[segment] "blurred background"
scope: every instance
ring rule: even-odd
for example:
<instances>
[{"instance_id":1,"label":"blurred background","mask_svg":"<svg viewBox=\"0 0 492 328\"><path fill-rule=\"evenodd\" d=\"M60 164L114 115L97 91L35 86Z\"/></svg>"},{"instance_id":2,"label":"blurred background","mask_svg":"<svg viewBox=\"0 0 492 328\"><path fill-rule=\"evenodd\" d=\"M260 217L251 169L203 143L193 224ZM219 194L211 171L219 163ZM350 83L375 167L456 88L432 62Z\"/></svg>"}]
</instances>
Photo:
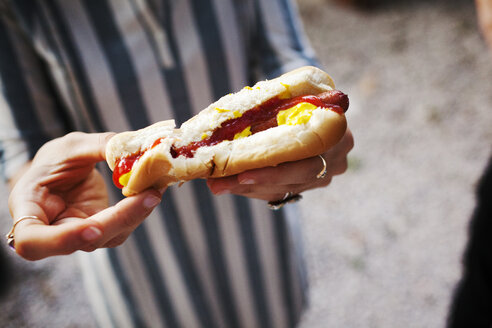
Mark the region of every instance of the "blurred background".
<instances>
[{"instance_id":1,"label":"blurred background","mask_svg":"<svg viewBox=\"0 0 492 328\"><path fill-rule=\"evenodd\" d=\"M324 67L334 79L339 89L349 94L351 104L347 117L357 144L350 155L348 172L334 179L330 187L306 193L301 205L304 216L305 251L311 279L310 285L311 303L300 327L443 327L454 289L460 277L462 256L468 235L468 226L475 204L475 188L492 152L492 58L478 29L473 0L400 1L368 0L363 1L335 0L297 0L306 31ZM1 242L0 253L0 327L95 327L82 287L79 271L72 255L30 263L17 258ZM7 189L0 185L0 231L6 234L11 224L7 206Z\"/></svg>"}]
</instances>

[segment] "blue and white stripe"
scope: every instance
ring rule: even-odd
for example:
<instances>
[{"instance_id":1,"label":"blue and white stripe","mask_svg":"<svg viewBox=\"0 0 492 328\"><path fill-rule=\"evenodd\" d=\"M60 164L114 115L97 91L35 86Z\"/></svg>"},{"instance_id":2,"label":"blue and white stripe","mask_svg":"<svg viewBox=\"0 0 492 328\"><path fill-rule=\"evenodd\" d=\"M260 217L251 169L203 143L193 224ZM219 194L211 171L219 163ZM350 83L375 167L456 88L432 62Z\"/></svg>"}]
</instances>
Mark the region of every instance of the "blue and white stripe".
<instances>
[{"instance_id":1,"label":"blue and white stripe","mask_svg":"<svg viewBox=\"0 0 492 328\"><path fill-rule=\"evenodd\" d=\"M317 63L303 33L294 4L287 0L98 0L0 0L2 15L0 23L0 125L0 137L2 168L8 178L48 140L72 130L92 132L138 129L159 120L175 118L178 125L220 97L264 77L270 78L299 66ZM228 195L218 197L211 195L204 181L192 181L180 187L170 188L165 194L162 203L121 247L80 254L84 277L96 318L101 327L293 327L298 321L306 300L307 284L301 249L298 216L295 212L272 212L266 208L264 202ZM113 202L121 198L118 190L114 190Z\"/></svg>"}]
</instances>

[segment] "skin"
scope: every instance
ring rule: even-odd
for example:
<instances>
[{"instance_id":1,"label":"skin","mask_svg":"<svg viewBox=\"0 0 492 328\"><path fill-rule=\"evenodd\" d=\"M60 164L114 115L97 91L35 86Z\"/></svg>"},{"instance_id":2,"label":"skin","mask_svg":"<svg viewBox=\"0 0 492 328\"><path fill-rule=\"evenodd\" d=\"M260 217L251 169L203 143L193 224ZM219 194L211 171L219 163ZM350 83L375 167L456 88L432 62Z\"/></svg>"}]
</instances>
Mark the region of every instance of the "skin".
<instances>
[{"instance_id":1,"label":"skin","mask_svg":"<svg viewBox=\"0 0 492 328\"><path fill-rule=\"evenodd\" d=\"M76 132L48 142L38 152L32 162L20 175L13 185L9 200L10 215L15 219L28 215L35 215L40 219L25 219L19 222L15 229L15 250L22 257L29 260L36 260L56 255L70 254L77 250L92 251L98 248L118 246L124 242L127 238L160 202L164 190L147 190L137 195L125 198L113 206L108 207L108 195L104 180L95 167L96 163L105 161L105 148L108 140L112 137L113 133L91 134ZM209 179L207 183L214 194L231 193L266 200L274 200L282 198L286 192L299 193L303 191L328 185L334 175L343 173L347 167L347 154L353 146L353 138L349 129L341 142L331 149L322 154L327 163L328 172L325 178L317 180L316 175L322 170L322 162L317 156L303 160L245 172L235 176L218 179Z\"/></svg>"},{"instance_id":2,"label":"skin","mask_svg":"<svg viewBox=\"0 0 492 328\"><path fill-rule=\"evenodd\" d=\"M327 186L331 181L333 176L341 174L345 172L347 168L347 155L354 145L354 140L351 131L348 129L340 142L332 148L327 150L322 154L327 164L327 173L325 177L319 180L316 176L324 168L321 159L317 156L298 161L285 163L279 165L275 167L270 167L252 170L228 177L212 179L208 179L207 183L211 191L217 195L228 193L269 201L281 200L288 191L295 194L308 190Z\"/></svg>"},{"instance_id":3,"label":"skin","mask_svg":"<svg viewBox=\"0 0 492 328\"><path fill-rule=\"evenodd\" d=\"M476 0L477 13L479 25L486 40L491 50L492 48L492 1L488 0Z\"/></svg>"},{"instance_id":4,"label":"skin","mask_svg":"<svg viewBox=\"0 0 492 328\"><path fill-rule=\"evenodd\" d=\"M160 203L163 191L147 190L138 195L124 199L115 205L108 208L108 195L102 175L95 169L95 164L105 160L105 145L113 133L94 134L72 133L63 137L46 143L38 152L30 165L16 181L9 198L9 208L13 219L26 215L34 215L40 219L25 219L18 223L15 229L15 250L22 257L29 260L36 260L55 255L69 254L77 250L90 251L103 247L113 247L121 244L138 225L151 213L152 209Z\"/></svg>"}]
</instances>

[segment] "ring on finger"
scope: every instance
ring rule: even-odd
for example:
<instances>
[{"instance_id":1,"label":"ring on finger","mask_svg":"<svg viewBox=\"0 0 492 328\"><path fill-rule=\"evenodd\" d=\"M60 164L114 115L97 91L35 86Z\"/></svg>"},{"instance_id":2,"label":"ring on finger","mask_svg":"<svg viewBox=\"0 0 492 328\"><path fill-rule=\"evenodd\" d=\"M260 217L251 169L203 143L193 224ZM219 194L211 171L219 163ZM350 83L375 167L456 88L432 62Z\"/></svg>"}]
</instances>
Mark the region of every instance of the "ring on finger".
<instances>
[{"instance_id":1,"label":"ring on finger","mask_svg":"<svg viewBox=\"0 0 492 328\"><path fill-rule=\"evenodd\" d=\"M327 174L327 165L326 161L323 156L319 155L318 156L322 161L323 167L321 171L316 175L316 178L321 179L325 178Z\"/></svg>"},{"instance_id":2,"label":"ring on finger","mask_svg":"<svg viewBox=\"0 0 492 328\"><path fill-rule=\"evenodd\" d=\"M17 219L10 230L6 235L7 243L9 247L13 250L15 250L15 237L14 232L17 225L22 221L26 219L31 219L40 220L39 217L31 215L25 215L27 216L22 216Z\"/></svg>"}]
</instances>

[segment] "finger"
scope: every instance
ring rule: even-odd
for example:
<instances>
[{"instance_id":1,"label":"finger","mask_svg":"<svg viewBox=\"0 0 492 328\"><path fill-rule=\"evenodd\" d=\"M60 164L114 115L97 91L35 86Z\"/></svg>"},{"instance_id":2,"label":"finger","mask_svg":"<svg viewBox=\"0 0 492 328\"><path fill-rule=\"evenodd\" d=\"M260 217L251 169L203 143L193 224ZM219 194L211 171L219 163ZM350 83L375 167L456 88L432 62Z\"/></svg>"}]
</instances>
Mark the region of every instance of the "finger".
<instances>
[{"instance_id":1,"label":"finger","mask_svg":"<svg viewBox=\"0 0 492 328\"><path fill-rule=\"evenodd\" d=\"M102 229L97 222L92 222L88 220L81 219L59 225L47 225L40 220L22 220L16 227L14 233L14 246L17 253L22 257L28 260L37 260L51 256L70 254L77 250L87 248L94 248L97 241L102 238L103 234Z\"/></svg>"},{"instance_id":2,"label":"finger","mask_svg":"<svg viewBox=\"0 0 492 328\"><path fill-rule=\"evenodd\" d=\"M122 245L130 235L132 233L123 233L106 242L102 247L109 248L113 248Z\"/></svg>"},{"instance_id":3,"label":"finger","mask_svg":"<svg viewBox=\"0 0 492 328\"><path fill-rule=\"evenodd\" d=\"M268 189L272 193L277 194L282 191L291 192L295 191L300 192L308 189L326 186L330 183L333 176L344 173L347 168L347 155L354 145L354 140L351 132L348 128L345 134L341 141L335 146L320 156L313 157L298 161L283 163L275 167L268 167L247 171L230 177L209 179L207 181L208 186L213 193L217 195L228 193L243 195L266 194ZM323 178L318 177L327 168ZM319 157L323 155L323 159Z\"/></svg>"},{"instance_id":4,"label":"finger","mask_svg":"<svg viewBox=\"0 0 492 328\"><path fill-rule=\"evenodd\" d=\"M297 184L303 184L307 182L310 183L316 179L316 175L322 170L323 164L319 157L316 156L298 161L283 163L275 167L267 167L248 171L238 174L237 180L240 184L247 185L255 184L274 185Z\"/></svg>"},{"instance_id":5,"label":"finger","mask_svg":"<svg viewBox=\"0 0 492 328\"><path fill-rule=\"evenodd\" d=\"M131 232L144 220L161 201L161 195L158 191L150 189L141 193L124 199L113 206L107 208L89 218L89 220L97 222L101 225L104 231L104 238L100 246L101 246L117 236Z\"/></svg>"},{"instance_id":6,"label":"finger","mask_svg":"<svg viewBox=\"0 0 492 328\"><path fill-rule=\"evenodd\" d=\"M264 186L261 191L255 190L256 185L242 185L237 182L236 176L231 177L219 178L208 179L207 184L212 193L216 195L231 194L264 200L270 201L279 199L283 197L288 191L286 189L291 187L287 186Z\"/></svg>"},{"instance_id":7,"label":"finger","mask_svg":"<svg viewBox=\"0 0 492 328\"><path fill-rule=\"evenodd\" d=\"M105 160L105 153L106 145L109 140L115 134L111 132L103 133L94 133L72 132L60 138L55 139L45 144L35 156L34 161L38 163L45 163L52 164L52 156L46 156L55 152L59 158L59 162L66 162L75 161L86 164L87 163L96 163Z\"/></svg>"},{"instance_id":8,"label":"finger","mask_svg":"<svg viewBox=\"0 0 492 328\"><path fill-rule=\"evenodd\" d=\"M325 161L325 164L319 155L298 161L283 163L275 167L267 167L248 171L238 174L237 179L240 184L269 184L273 185L282 184L292 184L315 183L315 179L324 169L326 163L327 170L326 175L328 177L344 173L347 168L347 155L354 146L354 140L350 129L347 129L339 143L321 155ZM320 182L315 185L326 185L327 183Z\"/></svg>"},{"instance_id":9,"label":"finger","mask_svg":"<svg viewBox=\"0 0 492 328\"><path fill-rule=\"evenodd\" d=\"M263 194L270 193L300 192L308 189L314 185L314 187L327 185L330 181L331 174L330 169L324 179L318 179L317 175L324 169L324 164L318 156L296 162L284 163L276 167L270 167L247 171L234 176L215 179L208 179L207 183L211 191L216 195L228 193L242 195L255 193L259 193ZM337 164L331 167L337 171L343 170L341 166Z\"/></svg>"},{"instance_id":10,"label":"finger","mask_svg":"<svg viewBox=\"0 0 492 328\"><path fill-rule=\"evenodd\" d=\"M278 193L271 193L273 192L267 193L260 193L254 192L256 193L251 193L237 194L237 195L246 197L256 199L267 201L277 201L283 199L288 192ZM297 194L293 192L292 194Z\"/></svg>"},{"instance_id":11,"label":"finger","mask_svg":"<svg viewBox=\"0 0 492 328\"><path fill-rule=\"evenodd\" d=\"M248 196L256 194L265 194L263 195L271 194L275 195L280 194L282 195L288 192L292 192L294 193L301 192L307 189L309 186L308 184L298 185L300 184L277 185L267 185L259 184L257 185L238 185L230 188L228 193L233 194L239 195Z\"/></svg>"},{"instance_id":12,"label":"finger","mask_svg":"<svg viewBox=\"0 0 492 328\"><path fill-rule=\"evenodd\" d=\"M236 187L239 183L237 180L237 175L227 177L219 178L213 178L207 179L206 183L213 194L218 195L230 193L232 188Z\"/></svg>"},{"instance_id":13,"label":"finger","mask_svg":"<svg viewBox=\"0 0 492 328\"><path fill-rule=\"evenodd\" d=\"M70 138L70 142L75 146L70 148L71 152L68 153L70 157L78 160L83 159L94 162L105 160L106 145L109 140L115 134L111 132L105 133L85 133L75 132L67 135L66 138Z\"/></svg>"},{"instance_id":14,"label":"finger","mask_svg":"<svg viewBox=\"0 0 492 328\"><path fill-rule=\"evenodd\" d=\"M44 213L32 203L26 203L25 209L28 210L29 215L38 215L42 220L22 220L15 228L15 250L22 257L29 260L36 260L51 256L70 254L77 250L83 250L90 251L103 246L107 242L124 233L128 234L132 231L149 215L152 210L160 201L161 194L154 190L149 190L138 195L126 198L114 206L106 209L86 219L80 219L64 220L63 224L53 225L47 225L43 220L46 220Z\"/></svg>"},{"instance_id":15,"label":"finger","mask_svg":"<svg viewBox=\"0 0 492 328\"><path fill-rule=\"evenodd\" d=\"M247 197L260 199L267 200L277 200L287 193L298 194L308 190L327 186L331 182L331 178L327 177L323 179L318 179L314 182L302 184L276 185L238 185L229 189L228 193Z\"/></svg>"},{"instance_id":16,"label":"finger","mask_svg":"<svg viewBox=\"0 0 492 328\"><path fill-rule=\"evenodd\" d=\"M346 154L351 151L354 147L355 144L353 135L350 129L348 127L347 129L341 141L340 140L340 144L342 147L342 152Z\"/></svg>"}]
</instances>

